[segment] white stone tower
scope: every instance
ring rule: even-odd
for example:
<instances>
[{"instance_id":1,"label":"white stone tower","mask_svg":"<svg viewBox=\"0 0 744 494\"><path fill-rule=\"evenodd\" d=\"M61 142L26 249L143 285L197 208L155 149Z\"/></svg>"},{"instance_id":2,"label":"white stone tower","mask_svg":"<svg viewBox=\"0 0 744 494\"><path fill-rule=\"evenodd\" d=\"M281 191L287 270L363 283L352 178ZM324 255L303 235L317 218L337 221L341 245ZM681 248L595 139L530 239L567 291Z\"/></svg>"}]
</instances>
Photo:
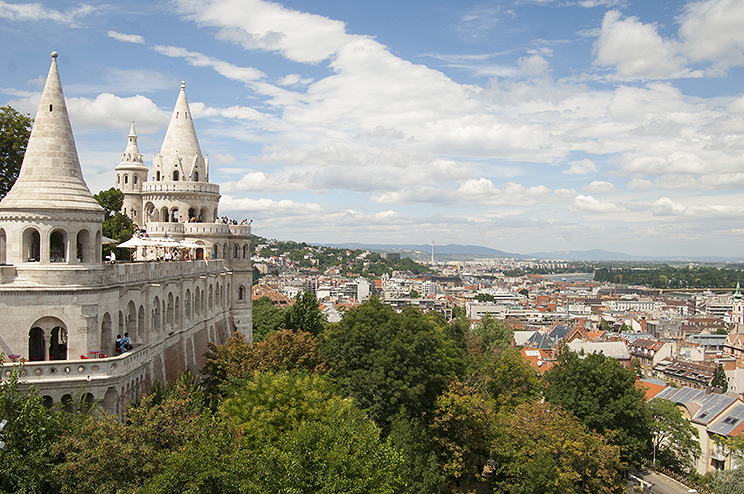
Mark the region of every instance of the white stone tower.
<instances>
[{"instance_id":1,"label":"white stone tower","mask_svg":"<svg viewBox=\"0 0 744 494\"><path fill-rule=\"evenodd\" d=\"M81 283L95 274L95 269L101 266L101 233L104 211L90 192L83 178L56 63L57 53L52 52L52 61L18 179L7 195L0 203L0 262L16 265L18 278L46 284Z\"/></svg>"},{"instance_id":2,"label":"white stone tower","mask_svg":"<svg viewBox=\"0 0 744 494\"><path fill-rule=\"evenodd\" d=\"M134 120L132 122L125 151L121 155L121 160L119 165L115 168L116 174L116 189L124 192L124 200L122 209L122 213L131 218L133 222L139 225L143 224L142 201L141 193L143 184L147 181L149 169L144 165L143 156L139 151L137 143L137 135L135 129Z\"/></svg>"},{"instance_id":3,"label":"white stone tower","mask_svg":"<svg viewBox=\"0 0 744 494\"><path fill-rule=\"evenodd\" d=\"M180 92L160 152L154 154L152 175L144 188L142 197L145 210L144 223L211 222L218 217L219 185L209 183L208 160L202 155L185 92L185 83L182 81Z\"/></svg>"}]
</instances>

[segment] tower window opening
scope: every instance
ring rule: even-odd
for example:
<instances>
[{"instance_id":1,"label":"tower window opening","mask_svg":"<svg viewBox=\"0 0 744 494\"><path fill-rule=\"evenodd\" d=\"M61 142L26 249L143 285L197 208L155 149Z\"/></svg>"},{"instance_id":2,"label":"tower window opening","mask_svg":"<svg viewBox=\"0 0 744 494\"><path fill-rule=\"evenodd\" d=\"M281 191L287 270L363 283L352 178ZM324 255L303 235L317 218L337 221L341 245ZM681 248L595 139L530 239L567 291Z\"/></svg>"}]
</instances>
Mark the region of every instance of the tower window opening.
<instances>
[{"instance_id":1,"label":"tower window opening","mask_svg":"<svg viewBox=\"0 0 744 494\"><path fill-rule=\"evenodd\" d=\"M124 175L124 183L127 184L128 184L128 175Z\"/></svg>"},{"instance_id":2,"label":"tower window opening","mask_svg":"<svg viewBox=\"0 0 744 494\"><path fill-rule=\"evenodd\" d=\"M49 106L49 111L52 112L53 110L53 106L51 103Z\"/></svg>"},{"instance_id":3,"label":"tower window opening","mask_svg":"<svg viewBox=\"0 0 744 494\"><path fill-rule=\"evenodd\" d=\"M199 180L199 176L197 171L194 171L193 178L194 176L194 181L198 181Z\"/></svg>"},{"instance_id":4,"label":"tower window opening","mask_svg":"<svg viewBox=\"0 0 744 494\"><path fill-rule=\"evenodd\" d=\"M179 173L176 169L173 173L173 181L179 181Z\"/></svg>"},{"instance_id":5,"label":"tower window opening","mask_svg":"<svg viewBox=\"0 0 744 494\"><path fill-rule=\"evenodd\" d=\"M134 175L133 178L133 183L136 184L138 183L138 179L137 175Z\"/></svg>"}]
</instances>

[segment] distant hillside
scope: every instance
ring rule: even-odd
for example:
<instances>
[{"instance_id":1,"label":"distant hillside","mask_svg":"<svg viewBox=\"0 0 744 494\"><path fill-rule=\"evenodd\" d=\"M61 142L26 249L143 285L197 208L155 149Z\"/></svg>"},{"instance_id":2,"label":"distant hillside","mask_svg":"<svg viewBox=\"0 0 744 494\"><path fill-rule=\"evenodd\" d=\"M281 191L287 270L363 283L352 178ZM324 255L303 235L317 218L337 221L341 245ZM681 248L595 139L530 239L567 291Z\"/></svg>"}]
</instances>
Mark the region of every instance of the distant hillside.
<instances>
[{"instance_id":1,"label":"distant hillside","mask_svg":"<svg viewBox=\"0 0 744 494\"><path fill-rule=\"evenodd\" d=\"M445 245L434 245L434 255L477 255L499 257L520 258L520 259L529 257L520 254L510 253L482 246L453 244ZM329 247L351 249L360 249L376 251L416 251L431 254L431 245L422 244L418 245L412 244L372 244L350 243L345 243L341 244L324 244Z\"/></svg>"},{"instance_id":2,"label":"distant hillside","mask_svg":"<svg viewBox=\"0 0 744 494\"><path fill-rule=\"evenodd\" d=\"M519 259L535 259L579 261L639 261L662 262L735 262L744 260L744 257L698 256L683 257L679 256L634 256L619 252L606 251L597 249L582 251L561 251L539 252L526 254L510 253L482 246L453 244L439 245L434 244L434 256L474 256L503 257ZM391 251L410 252L415 252L426 255L431 255L431 245L421 244L377 244L344 243L340 244L324 244L329 247L349 249L360 249L385 252Z\"/></svg>"}]
</instances>

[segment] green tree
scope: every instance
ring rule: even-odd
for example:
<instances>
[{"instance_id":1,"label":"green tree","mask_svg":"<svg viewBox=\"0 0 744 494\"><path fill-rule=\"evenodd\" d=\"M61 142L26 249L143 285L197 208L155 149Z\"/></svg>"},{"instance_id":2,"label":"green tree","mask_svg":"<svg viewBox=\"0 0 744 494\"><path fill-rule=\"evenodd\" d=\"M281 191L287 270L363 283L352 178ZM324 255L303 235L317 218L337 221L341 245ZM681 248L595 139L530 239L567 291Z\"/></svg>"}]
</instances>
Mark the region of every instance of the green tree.
<instances>
[{"instance_id":1,"label":"green tree","mask_svg":"<svg viewBox=\"0 0 744 494\"><path fill-rule=\"evenodd\" d=\"M744 494L744 468L741 467L736 469L718 472L716 474L713 481L713 486L717 494Z\"/></svg>"},{"instance_id":2,"label":"green tree","mask_svg":"<svg viewBox=\"0 0 744 494\"><path fill-rule=\"evenodd\" d=\"M446 483L449 488L461 487L469 489L483 480L481 475L490 455L491 444L493 440L493 426L496 418L496 414L488 396L481 393L475 388L464 386L458 381L453 381L447 390L438 397L432 416L431 433L438 457L438 464Z\"/></svg>"},{"instance_id":3,"label":"green tree","mask_svg":"<svg viewBox=\"0 0 744 494\"><path fill-rule=\"evenodd\" d=\"M205 365L201 372L206 375L206 382L207 388L211 393L216 394L219 387L227 383L230 378L239 377L243 377L245 370L245 363L251 350L251 345L245 341L245 337L240 333L235 333L229 337L223 345L216 345L210 341L208 345L208 350L205 356Z\"/></svg>"},{"instance_id":4,"label":"green tree","mask_svg":"<svg viewBox=\"0 0 744 494\"><path fill-rule=\"evenodd\" d=\"M404 484L398 470L403 458L388 443L380 440L379 430L352 401L341 397L336 389L324 378L313 374L284 372L275 374L258 372L251 378L241 380L235 395L227 399L220 408L225 416L242 430L241 446L254 454L248 455L240 451L236 459L227 463L236 464L247 470L252 487L241 492L366 493L388 493L399 492Z\"/></svg>"},{"instance_id":5,"label":"green tree","mask_svg":"<svg viewBox=\"0 0 744 494\"><path fill-rule=\"evenodd\" d=\"M173 453L186 447L190 442L204 440L210 435L205 425L212 422L207 400L196 385L193 376L187 373L163 388L157 386L153 393L144 397L139 406L130 406L127 411L125 423L120 423L117 417L104 414L90 416L77 427L62 437L51 450L57 454L64 455L65 461L54 468L53 476L60 484L62 493L134 493L150 479L162 471L166 461Z\"/></svg>"},{"instance_id":6,"label":"green tree","mask_svg":"<svg viewBox=\"0 0 744 494\"><path fill-rule=\"evenodd\" d=\"M270 298L264 296L253 302L252 311L253 335L253 341L255 342L263 340L273 333L284 327L285 323L285 317L284 310L276 306Z\"/></svg>"},{"instance_id":7,"label":"green tree","mask_svg":"<svg viewBox=\"0 0 744 494\"><path fill-rule=\"evenodd\" d=\"M493 295L485 293L477 293L474 298L476 301L481 302L488 302L495 303L496 299Z\"/></svg>"},{"instance_id":8,"label":"green tree","mask_svg":"<svg viewBox=\"0 0 744 494\"><path fill-rule=\"evenodd\" d=\"M297 294L294 303L285 310L285 328L305 331L317 336L322 333L326 324L326 316L320 311L318 299L309 291L305 291Z\"/></svg>"},{"instance_id":9,"label":"green tree","mask_svg":"<svg viewBox=\"0 0 744 494\"><path fill-rule=\"evenodd\" d=\"M8 420L2 439L5 443L5 447L0 453L0 493L26 493L59 492L53 473L54 465L62 461L61 455L51 449L56 441L71 425L74 417L55 408L49 409L44 406L42 397L34 387L24 390L19 387L20 374L23 369L22 365L10 368L10 375L0 383L0 420Z\"/></svg>"},{"instance_id":10,"label":"green tree","mask_svg":"<svg viewBox=\"0 0 744 494\"><path fill-rule=\"evenodd\" d=\"M522 357L520 352L513 348L506 348L487 352L479 358L471 359L471 364L466 383L483 390L493 401L496 410L511 410L521 403L536 401L540 396L541 387L536 371Z\"/></svg>"},{"instance_id":11,"label":"green tree","mask_svg":"<svg viewBox=\"0 0 744 494\"><path fill-rule=\"evenodd\" d=\"M346 394L353 397L361 407L368 410L370 417L388 434L393 420L402 408L413 418L433 409L436 398L445 387L458 367L458 352L453 342L447 338L442 328L418 310L409 307L399 314L374 297L361 305L348 311L340 322L329 326L325 334L322 350L331 375Z\"/></svg>"},{"instance_id":12,"label":"green tree","mask_svg":"<svg viewBox=\"0 0 744 494\"><path fill-rule=\"evenodd\" d=\"M21 114L9 106L0 107L0 200L4 197L12 187L18 177L30 135L33 121L30 115Z\"/></svg>"},{"instance_id":13,"label":"green tree","mask_svg":"<svg viewBox=\"0 0 744 494\"><path fill-rule=\"evenodd\" d=\"M521 494L617 494L625 492L622 473L625 468L619 457L619 448L606 444L602 437L591 433L570 414L548 403L520 404L512 413L501 414L492 451L493 468L492 483L494 493Z\"/></svg>"},{"instance_id":14,"label":"green tree","mask_svg":"<svg viewBox=\"0 0 744 494\"><path fill-rule=\"evenodd\" d=\"M642 390L635 386L635 375L616 360L601 354L580 355L567 349L559 355L557 364L542 379L548 383L544 390L544 396L551 404L560 406L565 410L575 414L579 420L590 429L607 437L610 443L620 446L622 460L637 465L641 464L650 443L650 413L645 403L645 396Z\"/></svg>"},{"instance_id":15,"label":"green tree","mask_svg":"<svg viewBox=\"0 0 744 494\"><path fill-rule=\"evenodd\" d=\"M104 209L105 214L102 229L103 236L113 239L120 243L130 239L134 233L134 224L130 218L120 212L123 205L124 198L124 194L113 187L107 190L102 191L93 196ZM108 255L113 250L118 260L128 258L130 253L128 249L114 247L110 245L104 245L104 255Z\"/></svg>"},{"instance_id":16,"label":"green tree","mask_svg":"<svg viewBox=\"0 0 744 494\"><path fill-rule=\"evenodd\" d=\"M711 382L711 386L723 388L722 389L724 393L728 390L728 384L725 371L720 363L716 368L713 378Z\"/></svg>"},{"instance_id":17,"label":"green tree","mask_svg":"<svg viewBox=\"0 0 744 494\"><path fill-rule=\"evenodd\" d=\"M656 463L682 474L691 472L694 468L694 460L701 455L701 449L699 444L697 431L688 420L683 417L681 412L675 404L667 400L655 398L648 403L652 416L651 428L653 445Z\"/></svg>"},{"instance_id":18,"label":"green tree","mask_svg":"<svg viewBox=\"0 0 744 494\"><path fill-rule=\"evenodd\" d=\"M502 321L495 318L490 313L486 313L476 325L470 333L470 337L474 338L473 343L479 342L484 352L490 351L497 348L502 349L511 345L513 338L513 330L506 324Z\"/></svg>"}]
</instances>

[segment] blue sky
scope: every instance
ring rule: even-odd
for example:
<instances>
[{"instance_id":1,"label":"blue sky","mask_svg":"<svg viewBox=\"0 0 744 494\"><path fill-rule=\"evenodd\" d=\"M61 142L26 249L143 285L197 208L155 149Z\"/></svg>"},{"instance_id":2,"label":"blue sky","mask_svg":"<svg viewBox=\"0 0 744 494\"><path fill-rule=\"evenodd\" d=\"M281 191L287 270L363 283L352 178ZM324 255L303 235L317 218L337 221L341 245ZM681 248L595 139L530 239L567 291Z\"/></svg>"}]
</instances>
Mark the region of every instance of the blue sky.
<instances>
[{"instance_id":1,"label":"blue sky","mask_svg":"<svg viewBox=\"0 0 744 494\"><path fill-rule=\"evenodd\" d=\"M254 220L254 232L265 237L310 242L478 244L510 252L602 249L649 256L743 256L744 231L744 3L739 0L669 1L576 0L492 1L293 0L281 3L258 0L176 0L169 2L21 2L0 0L0 103L34 115L53 49L59 52L58 64L86 180L93 193L110 187L133 119L147 165L160 146L183 79L203 152L210 155L210 180L222 186L221 214Z\"/></svg>"}]
</instances>

